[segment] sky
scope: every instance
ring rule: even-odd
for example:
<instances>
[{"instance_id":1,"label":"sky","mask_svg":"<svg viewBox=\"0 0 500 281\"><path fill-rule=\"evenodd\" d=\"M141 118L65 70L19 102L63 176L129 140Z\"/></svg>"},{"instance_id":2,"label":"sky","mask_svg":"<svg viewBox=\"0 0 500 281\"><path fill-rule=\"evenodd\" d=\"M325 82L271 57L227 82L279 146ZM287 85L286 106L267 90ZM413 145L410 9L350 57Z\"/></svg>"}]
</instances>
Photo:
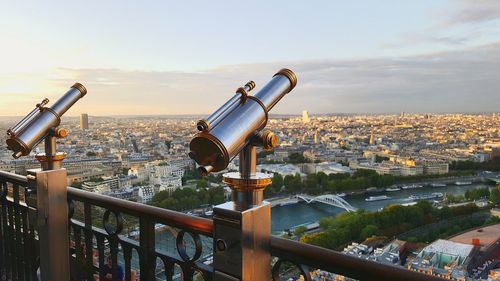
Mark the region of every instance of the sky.
<instances>
[{"instance_id":1,"label":"sky","mask_svg":"<svg viewBox=\"0 0 500 281\"><path fill-rule=\"evenodd\" d=\"M94 115L209 114L233 95L235 89L253 79L259 90L281 68L290 68L298 75L298 86L276 106L271 113L298 114L307 109L310 114L343 113L451 112L499 112L500 99L500 0L429 0L411 1L389 0L339 1L152 1L12 1L0 0L0 116L23 116L46 96L54 103L74 82L81 82L89 93L66 114L75 116L83 112Z\"/></svg>"}]
</instances>

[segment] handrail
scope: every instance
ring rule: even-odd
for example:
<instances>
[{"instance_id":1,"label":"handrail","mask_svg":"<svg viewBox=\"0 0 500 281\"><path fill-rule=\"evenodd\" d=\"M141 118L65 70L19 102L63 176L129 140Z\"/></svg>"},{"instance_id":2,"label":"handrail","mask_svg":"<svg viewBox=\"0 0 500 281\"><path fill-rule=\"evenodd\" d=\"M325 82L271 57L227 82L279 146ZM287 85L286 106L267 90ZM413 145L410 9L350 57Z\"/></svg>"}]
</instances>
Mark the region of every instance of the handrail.
<instances>
[{"instance_id":1,"label":"handrail","mask_svg":"<svg viewBox=\"0 0 500 281\"><path fill-rule=\"evenodd\" d=\"M78 201L90 203L94 205L110 209L122 210L126 211L126 213L137 216L150 216L168 222L170 226L192 229L204 235L212 236L213 228L213 224L212 220L198 217L191 216L178 212L151 206L143 204L111 197L78 189L73 187L68 187L68 197ZM8 182L25 186L27 183L27 177L25 176L0 170L0 178L5 178Z\"/></svg>"},{"instance_id":2,"label":"handrail","mask_svg":"<svg viewBox=\"0 0 500 281\"><path fill-rule=\"evenodd\" d=\"M155 219L159 221L167 221L169 226L184 228L195 231L201 234L209 236L213 236L213 224L212 220L188 215L178 212L130 201L115 198L108 196L90 192L71 187L68 187L68 197L77 201L87 202L93 205L102 207L113 210L123 211L128 214L136 216L147 216Z\"/></svg>"},{"instance_id":3,"label":"handrail","mask_svg":"<svg viewBox=\"0 0 500 281\"><path fill-rule=\"evenodd\" d=\"M8 182L15 184L23 185L23 186L27 185L27 177L25 176L0 170L0 178L4 178L7 179Z\"/></svg>"},{"instance_id":4,"label":"handrail","mask_svg":"<svg viewBox=\"0 0 500 281\"><path fill-rule=\"evenodd\" d=\"M375 280L398 281L418 280L429 281L442 281L446 280L439 277L405 269L401 267L392 266L343 254L339 252L315 246L273 236L271 236L270 243L270 250L272 255L280 257L293 263L307 265L316 268L361 280Z\"/></svg>"}]
</instances>

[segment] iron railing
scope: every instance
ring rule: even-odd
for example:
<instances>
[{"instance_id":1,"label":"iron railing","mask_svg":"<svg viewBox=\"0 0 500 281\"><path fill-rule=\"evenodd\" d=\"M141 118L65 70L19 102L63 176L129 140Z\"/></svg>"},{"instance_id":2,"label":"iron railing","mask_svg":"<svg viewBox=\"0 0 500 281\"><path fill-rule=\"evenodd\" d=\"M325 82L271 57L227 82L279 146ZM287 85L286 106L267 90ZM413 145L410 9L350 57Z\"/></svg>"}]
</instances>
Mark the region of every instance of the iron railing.
<instances>
[{"instance_id":1,"label":"iron railing","mask_svg":"<svg viewBox=\"0 0 500 281\"><path fill-rule=\"evenodd\" d=\"M71 270L74 280L94 280L94 276L104 277L100 268L105 262L105 256L110 256L114 272L118 271L117 263L124 267L125 280L172 280L213 280L214 270L210 257L213 250L213 220L191 216L181 213L84 191L69 187L68 194L70 225L70 234ZM33 205L25 176L0 171L0 280L36 280L36 270L38 266L38 239L36 229L36 201ZM299 272L304 280L313 280L316 270L332 272L360 280L445 280L440 278L408 270L401 267L387 265L361 259L334 251L277 237L270 237L270 252L273 257L272 280L279 280L291 272ZM126 221L131 221L140 226L136 229L126 229ZM169 237L165 237L165 231L156 234L156 228L167 228ZM133 234L137 234L138 239L134 239Z\"/></svg>"}]
</instances>

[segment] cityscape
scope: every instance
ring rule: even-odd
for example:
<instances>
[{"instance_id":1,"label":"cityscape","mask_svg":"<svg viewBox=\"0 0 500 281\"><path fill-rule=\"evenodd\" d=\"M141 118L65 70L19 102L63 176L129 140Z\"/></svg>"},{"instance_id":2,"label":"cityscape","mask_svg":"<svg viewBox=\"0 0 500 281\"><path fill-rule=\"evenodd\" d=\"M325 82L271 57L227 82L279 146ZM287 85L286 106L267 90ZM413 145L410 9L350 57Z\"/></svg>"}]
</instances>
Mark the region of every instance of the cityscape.
<instances>
[{"instance_id":1,"label":"cityscape","mask_svg":"<svg viewBox=\"0 0 500 281\"><path fill-rule=\"evenodd\" d=\"M9 1L0 5L0 224L0 281L444 281L500 281L500 0L345 1L339 0L297 1L97 1L24 1Z\"/></svg>"},{"instance_id":2,"label":"cityscape","mask_svg":"<svg viewBox=\"0 0 500 281\"><path fill-rule=\"evenodd\" d=\"M271 116L267 128L279 136L280 145L272 151L258 150L258 170L273 176L273 183L263 193L272 205L272 234L336 250L358 257L456 280L482 279L496 280L500 238L499 209L494 206L500 203L499 169L500 145L500 127L491 124L500 124L500 114L409 114L402 112L396 115L309 115L305 109L301 115ZM231 190L222 181L222 174L238 170L238 155L227 168L204 179L197 174L195 161L188 157L189 143L195 131L197 116L94 117L82 112L80 118L64 118L61 126L70 132L67 137L58 140L58 149L68 154L62 165L68 172L67 185L91 192L179 211L195 216L212 217L212 206L231 200ZM22 174L41 165L32 157L12 159L10 151L2 146L0 170ZM399 218L403 226L398 228L383 222L383 216L394 216L396 212L409 214ZM314 280L344 280L341 275L319 271L313 272ZM127 236L134 238L139 226L132 223L127 227ZM2 128L12 127L14 118L3 118ZM354 230L346 220L363 224ZM39 145L31 154L43 153L43 146ZM423 218L415 220L408 218L417 214Z\"/></svg>"}]
</instances>

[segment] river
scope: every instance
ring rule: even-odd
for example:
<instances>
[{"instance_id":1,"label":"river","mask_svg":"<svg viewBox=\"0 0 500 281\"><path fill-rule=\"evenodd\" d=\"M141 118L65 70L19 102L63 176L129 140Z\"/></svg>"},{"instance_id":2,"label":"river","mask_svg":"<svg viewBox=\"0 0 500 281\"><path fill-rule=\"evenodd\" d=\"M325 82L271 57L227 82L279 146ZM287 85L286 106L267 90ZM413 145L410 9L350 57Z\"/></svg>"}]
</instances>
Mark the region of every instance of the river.
<instances>
[{"instance_id":1,"label":"river","mask_svg":"<svg viewBox=\"0 0 500 281\"><path fill-rule=\"evenodd\" d=\"M278 234L287 229L303 224L312 223L318 221L323 217L333 216L346 211L343 209L317 202L309 204L301 202L296 204L284 206L277 206L272 208L271 217L272 230L273 234ZM473 183L475 184L465 186L449 185L445 187L426 187L414 189L409 189L393 192L385 192L377 195L388 195L391 199L379 201L367 202L365 200L369 195L347 196L343 198L354 207L360 209L364 209L370 211L375 211L380 209L389 204L400 204L412 202L407 199L410 195L417 195L430 194L434 192L438 192L456 195L463 195L466 190L488 187L493 188L494 186L482 183Z\"/></svg>"}]
</instances>

